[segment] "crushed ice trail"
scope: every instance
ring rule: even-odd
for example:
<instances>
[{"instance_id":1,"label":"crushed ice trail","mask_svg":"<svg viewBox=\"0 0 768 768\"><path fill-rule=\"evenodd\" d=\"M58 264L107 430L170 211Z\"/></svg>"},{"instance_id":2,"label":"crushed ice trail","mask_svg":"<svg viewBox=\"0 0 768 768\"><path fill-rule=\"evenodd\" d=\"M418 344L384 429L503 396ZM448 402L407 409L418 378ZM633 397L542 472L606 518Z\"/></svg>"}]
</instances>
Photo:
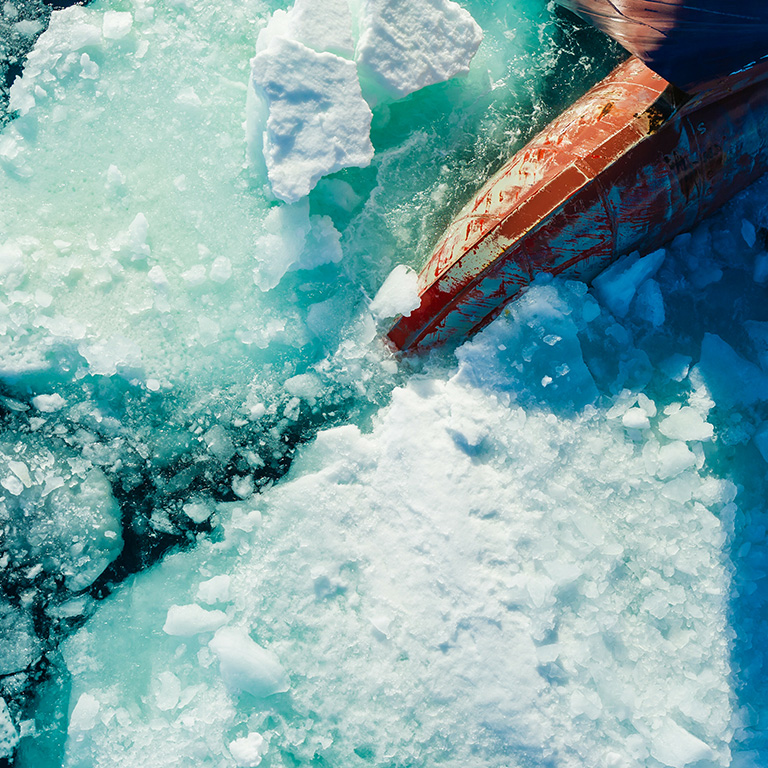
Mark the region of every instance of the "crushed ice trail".
<instances>
[{"instance_id":1,"label":"crushed ice trail","mask_svg":"<svg viewBox=\"0 0 768 768\"><path fill-rule=\"evenodd\" d=\"M280 102L282 77L298 104L311 104L290 67L259 78L263 99L246 105L251 57L277 3L135 3L101 3L54 14L10 99L17 116L0 137L0 184L6 204L0 219L3 531L0 612L1 750L20 766L304 765L621 766L758 766L765 763L763 652L766 561L764 507L768 433L762 424L768 395L767 267L768 188L764 182L661 253L620 263L589 294L581 284L540 284L477 339L406 374L376 341L376 319L409 304L409 274L398 267L369 311L369 300L396 264L418 267L443 224L504 157L612 64L595 35L559 22L539 3L422 1L390 49L371 42L391 34L393 2L352 3L361 43L356 52L343 33L344 3L314 22L306 0L282 17L284 44L266 35L263 51L296 50L296 63L356 115L357 153L323 153L342 123L324 95L287 165L284 124L311 112ZM454 47L440 48L439 66L425 66L423 20L444 18ZM461 71L478 41L475 21L485 35L466 76L399 96ZM118 583L180 542L195 544ZM353 58L361 73L359 94L349 73ZM408 67L381 68L404 53Z\"/></svg>"}]
</instances>

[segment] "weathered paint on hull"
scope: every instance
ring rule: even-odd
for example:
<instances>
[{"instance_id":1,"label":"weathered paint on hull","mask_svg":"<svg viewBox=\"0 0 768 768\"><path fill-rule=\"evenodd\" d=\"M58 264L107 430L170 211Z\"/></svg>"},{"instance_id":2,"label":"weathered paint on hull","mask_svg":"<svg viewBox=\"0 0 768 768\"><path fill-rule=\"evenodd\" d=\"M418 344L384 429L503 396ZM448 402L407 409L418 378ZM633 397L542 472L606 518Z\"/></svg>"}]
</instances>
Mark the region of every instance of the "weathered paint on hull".
<instances>
[{"instance_id":1,"label":"weathered paint on hull","mask_svg":"<svg viewBox=\"0 0 768 768\"><path fill-rule=\"evenodd\" d=\"M541 272L589 281L616 259L636 249L648 252L688 229L768 169L768 63L731 77L680 106L674 102L682 95L633 56L540 133L491 179L451 224L419 277L420 306L407 317L398 318L388 337L401 350L430 347L466 338L491 320Z\"/></svg>"}]
</instances>

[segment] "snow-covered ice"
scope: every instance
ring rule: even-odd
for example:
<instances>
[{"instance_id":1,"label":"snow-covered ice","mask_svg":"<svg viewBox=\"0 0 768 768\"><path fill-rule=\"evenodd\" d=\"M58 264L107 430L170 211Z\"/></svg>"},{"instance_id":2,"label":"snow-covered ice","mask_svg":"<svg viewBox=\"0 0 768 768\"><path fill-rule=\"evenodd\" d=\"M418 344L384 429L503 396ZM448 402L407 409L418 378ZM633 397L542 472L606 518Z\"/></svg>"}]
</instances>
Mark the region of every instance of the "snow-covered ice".
<instances>
[{"instance_id":1,"label":"snow-covered ice","mask_svg":"<svg viewBox=\"0 0 768 768\"><path fill-rule=\"evenodd\" d=\"M387 94L397 98L405 96L423 87L444 81L469 70L469 65L483 38L482 30L465 8L452 0L360 0L360 37L355 55L362 75Z\"/></svg>"},{"instance_id":2,"label":"snow-covered ice","mask_svg":"<svg viewBox=\"0 0 768 768\"><path fill-rule=\"evenodd\" d=\"M181 2L104 2L54 13L11 94L16 115L0 134L0 185L4 202L0 252L0 401L4 429L0 446L0 663L0 755L15 751L17 766L318 765L599 766L760 766L766 762L765 607L768 335L764 310L766 184L759 184L717 215L655 254L629 257L592 290L576 282L539 285L480 335L451 354L399 363L377 337L387 317L415 307L415 274L445 223L501 161L611 64L604 45L593 51L541 2L437 2ZM269 119L311 121L323 114L331 121L296 147L272 164L298 202L275 202L262 150ZM259 103L248 70L254 52L273 101ZM297 89L281 102L281 82ZM307 113L322 92L330 101Z\"/></svg>"}]
</instances>

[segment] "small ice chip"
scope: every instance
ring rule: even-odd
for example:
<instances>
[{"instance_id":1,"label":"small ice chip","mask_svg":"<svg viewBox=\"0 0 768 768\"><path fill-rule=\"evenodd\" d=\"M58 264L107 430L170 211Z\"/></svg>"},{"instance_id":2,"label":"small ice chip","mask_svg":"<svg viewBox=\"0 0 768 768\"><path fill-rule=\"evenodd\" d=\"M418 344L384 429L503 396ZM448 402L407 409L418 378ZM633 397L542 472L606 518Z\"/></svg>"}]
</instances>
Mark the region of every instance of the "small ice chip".
<instances>
[{"instance_id":1,"label":"small ice chip","mask_svg":"<svg viewBox=\"0 0 768 768\"><path fill-rule=\"evenodd\" d=\"M252 732L245 737L239 738L230 743L229 750L238 768L255 768L260 765L263 756L266 752L268 747L266 740L258 733Z\"/></svg>"},{"instance_id":2,"label":"small ice chip","mask_svg":"<svg viewBox=\"0 0 768 768\"><path fill-rule=\"evenodd\" d=\"M660 448L658 458L659 464L656 475L661 479L667 479L678 475L685 470L695 465L696 461L695 455L687 446L684 442L673 442Z\"/></svg>"},{"instance_id":3,"label":"small ice chip","mask_svg":"<svg viewBox=\"0 0 768 768\"><path fill-rule=\"evenodd\" d=\"M178 104L186 106L197 107L201 106L202 102L193 87L189 86L181 90L173 100Z\"/></svg>"},{"instance_id":4,"label":"small ice chip","mask_svg":"<svg viewBox=\"0 0 768 768\"><path fill-rule=\"evenodd\" d=\"M753 248L756 242L756 231L754 225L746 219L742 219L741 232L742 237L749 248Z\"/></svg>"},{"instance_id":5,"label":"small ice chip","mask_svg":"<svg viewBox=\"0 0 768 768\"><path fill-rule=\"evenodd\" d=\"M34 407L41 412L48 413L53 413L62 409L66 404L66 400L60 395L56 393L50 394L43 394L33 397L31 402Z\"/></svg>"},{"instance_id":6,"label":"small ice chip","mask_svg":"<svg viewBox=\"0 0 768 768\"><path fill-rule=\"evenodd\" d=\"M664 419L658 427L661 433L673 440L693 441L710 440L713 435L714 429L712 425L705 421L701 415L693 408L689 406L684 406Z\"/></svg>"},{"instance_id":7,"label":"small ice chip","mask_svg":"<svg viewBox=\"0 0 768 768\"><path fill-rule=\"evenodd\" d=\"M201 285L206 281L206 269L204 265L199 264L192 267L181 274L182 279L189 285L193 287Z\"/></svg>"},{"instance_id":8,"label":"small ice chip","mask_svg":"<svg viewBox=\"0 0 768 768\"><path fill-rule=\"evenodd\" d=\"M88 731L94 728L100 708L100 703L95 697L88 693L83 693L80 696L70 716L68 730L71 733Z\"/></svg>"},{"instance_id":9,"label":"small ice chip","mask_svg":"<svg viewBox=\"0 0 768 768\"><path fill-rule=\"evenodd\" d=\"M187 637L202 633L215 631L227 623L228 619L225 613L219 610L207 610L196 604L173 605L169 608L163 630L167 635Z\"/></svg>"},{"instance_id":10,"label":"small ice chip","mask_svg":"<svg viewBox=\"0 0 768 768\"><path fill-rule=\"evenodd\" d=\"M231 580L229 576L225 574L220 574L200 583L197 590L196 599L208 604L221 603L228 602L230 598L230 588Z\"/></svg>"},{"instance_id":11,"label":"small ice chip","mask_svg":"<svg viewBox=\"0 0 768 768\"><path fill-rule=\"evenodd\" d=\"M645 410L639 407L632 407L623 414L622 421L623 425L629 429L646 429L650 427L650 422L646 413Z\"/></svg>"},{"instance_id":12,"label":"small ice chip","mask_svg":"<svg viewBox=\"0 0 768 768\"><path fill-rule=\"evenodd\" d=\"M221 675L226 686L232 691L244 691L258 698L263 698L289 690L290 686L286 675L276 656L270 651L260 646L252 640L244 629L225 627L217 631L209 646L219 660Z\"/></svg>"},{"instance_id":13,"label":"small ice chip","mask_svg":"<svg viewBox=\"0 0 768 768\"><path fill-rule=\"evenodd\" d=\"M131 30L133 22L133 15L129 12L106 11L103 18L102 31L104 38L109 39L123 39Z\"/></svg>"},{"instance_id":14,"label":"small ice chip","mask_svg":"<svg viewBox=\"0 0 768 768\"><path fill-rule=\"evenodd\" d=\"M230 261L227 257L219 256L214 260L210 270L210 279L214 282L221 284L227 283L232 274L232 266Z\"/></svg>"},{"instance_id":15,"label":"small ice chip","mask_svg":"<svg viewBox=\"0 0 768 768\"><path fill-rule=\"evenodd\" d=\"M420 299L418 291L418 274L412 269L406 265L400 264L393 269L384 282L371 303L370 310L378 319L392 318L398 315L409 316L420 304Z\"/></svg>"}]
</instances>

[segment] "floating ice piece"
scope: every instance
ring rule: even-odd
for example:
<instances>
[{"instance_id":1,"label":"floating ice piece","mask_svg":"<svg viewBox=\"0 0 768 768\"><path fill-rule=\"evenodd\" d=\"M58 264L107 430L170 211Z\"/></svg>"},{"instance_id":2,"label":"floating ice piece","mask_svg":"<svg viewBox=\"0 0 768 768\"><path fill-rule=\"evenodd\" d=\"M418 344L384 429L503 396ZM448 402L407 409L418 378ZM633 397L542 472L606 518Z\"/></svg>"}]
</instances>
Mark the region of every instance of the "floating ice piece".
<instances>
[{"instance_id":1,"label":"floating ice piece","mask_svg":"<svg viewBox=\"0 0 768 768\"><path fill-rule=\"evenodd\" d=\"M740 356L730 345L717 335L706 333L703 338L700 362L696 368L701 374L718 405L723 407L746 406L768 400L768 375L757 366Z\"/></svg>"},{"instance_id":2,"label":"floating ice piece","mask_svg":"<svg viewBox=\"0 0 768 768\"><path fill-rule=\"evenodd\" d=\"M698 411L689 406L684 406L664 419L658 427L661 433L673 440L694 441L711 440L714 430L712 425L705 421Z\"/></svg>"},{"instance_id":3,"label":"floating ice piece","mask_svg":"<svg viewBox=\"0 0 768 768\"><path fill-rule=\"evenodd\" d=\"M373 300L370 307L372 313L379 319L391 318L400 315L409 316L411 312L419 306L420 300L418 289L418 274L411 268L406 265L402 264L394 268L380 288Z\"/></svg>"},{"instance_id":4,"label":"floating ice piece","mask_svg":"<svg viewBox=\"0 0 768 768\"><path fill-rule=\"evenodd\" d=\"M131 30L133 23L133 17L130 12L106 11L104 14L102 26L102 33L105 39L121 39L128 35Z\"/></svg>"},{"instance_id":5,"label":"floating ice piece","mask_svg":"<svg viewBox=\"0 0 768 768\"><path fill-rule=\"evenodd\" d=\"M683 768L687 765L712 758L714 754L711 748L702 741L670 719L667 719L654 735L651 748L651 755L662 764L671 768Z\"/></svg>"},{"instance_id":6,"label":"floating ice piece","mask_svg":"<svg viewBox=\"0 0 768 768\"><path fill-rule=\"evenodd\" d=\"M209 503L197 501L199 502L188 502L182 506L182 510L194 523L201 524L213 514L213 508Z\"/></svg>"},{"instance_id":7,"label":"floating ice piece","mask_svg":"<svg viewBox=\"0 0 768 768\"><path fill-rule=\"evenodd\" d=\"M8 708L4 699L0 697L0 758L10 758L14 751L19 741L19 735L12 721Z\"/></svg>"},{"instance_id":8,"label":"floating ice piece","mask_svg":"<svg viewBox=\"0 0 768 768\"><path fill-rule=\"evenodd\" d=\"M196 595L196 599L209 604L228 602L230 598L230 576L221 574L199 584Z\"/></svg>"},{"instance_id":9,"label":"floating ice piece","mask_svg":"<svg viewBox=\"0 0 768 768\"><path fill-rule=\"evenodd\" d=\"M650 427L650 422L646 413L641 407L632 407L625 412L622 418L622 422L625 427L632 429L646 429Z\"/></svg>"},{"instance_id":10,"label":"floating ice piece","mask_svg":"<svg viewBox=\"0 0 768 768\"><path fill-rule=\"evenodd\" d=\"M255 768L261 763L263 755L267 752L268 745L264 738L259 733L253 732L244 737L240 738L230 743L229 748L231 754L238 768Z\"/></svg>"},{"instance_id":11,"label":"floating ice piece","mask_svg":"<svg viewBox=\"0 0 768 768\"><path fill-rule=\"evenodd\" d=\"M275 287L287 272L297 269L310 269L328 263L334 263L341 260L340 234L327 216L310 216L308 201L304 199L293 204L276 206L269 211L263 222L263 232L256 240L256 251L259 264L254 270L254 281L263 292Z\"/></svg>"},{"instance_id":12,"label":"floating ice piece","mask_svg":"<svg viewBox=\"0 0 768 768\"><path fill-rule=\"evenodd\" d=\"M748 219L742 219L741 230L741 234L743 239L749 248L753 248L757 239L755 227Z\"/></svg>"},{"instance_id":13,"label":"floating ice piece","mask_svg":"<svg viewBox=\"0 0 768 768\"><path fill-rule=\"evenodd\" d=\"M665 249L660 249L641 258L637 251L621 259L599 275L593 281L593 285L601 301L618 317L625 317L639 287L656 273L664 261L666 254ZM658 314L658 309L653 309L654 313ZM646 295L645 299L652 298Z\"/></svg>"},{"instance_id":14,"label":"floating ice piece","mask_svg":"<svg viewBox=\"0 0 768 768\"><path fill-rule=\"evenodd\" d=\"M276 36L252 61L251 84L263 106L260 117L249 123L253 132L263 133L263 154L272 191L279 200L295 202L306 196L322 177L346 167L366 167L374 155L369 136L372 114L362 95L354 63L330 53L319 53L296 41ZM251 136L249 140L258 145L258 137Z\"/></svg>"},{"instance_id":15,"label":"floating ice piece","mask_svg":"<svg viewBox=\"0 0 768 768\"><path fill-rule=\"evenodd\" d=\"M357 47L356 56L362 77L395 98L403 97L423 87L444 81L469 71L469 65L483 38L482 30L469 13L452 0L362 0L359 25L361 32Z\"/></svg>"},{"instance_id":16,"label":"floating ice piece","mask_svg":"<svg viewBox=\"0 0 768 768\"><path fill-rule=\"evenodd\" d=\"M89 731L95 727L101 706L99 701L92 695L88 692L81 694L69 718L68 730L70 734Z\"/></svg>"},{"instance_id":17,"label":"floating ice piece","mask_svg":"<svg viewBox=\"0 0 768 768\"><path fill-rule=\"evenodd\" d=\"M259 698L265 698L274 694L287 691L290 686L286 675L276 656L271 652L255 643L242 628L225 627L217 631L209 646L219 659L221 675L229 691L243 691Z\"/></svg>"},{"instance_id":18,"label":"floating ice piece","mask_svg":"<svg viewBox=\"0 0 768 768\"><path fill-rule=\"evenodd\" d=\"M53 413L62 409L66 404L65 399L60 395L56 393L51 394L44 394L38 395L32 398L32 405L38 410L45 413Z\"/></svg>"},{"instance_id":19,"label":"floating ice piece","mask_svg":"<svg viewBox=\"0 0 768 768\"><path fill-rule=\"evenodd\" d=\"M685 470L695 465L696 458L684 442L675 442L662 446L659 450L658 459L659 463L657 471L657 476L662 479L672 478L678 475Z\"/></svg>"},{"instance_id":20,"label":"floating ice piece","mask_svg":"<svg viewBox=\"0 0 768 768\"><path fill-rule=\"evenodd\" d=\"M226 614L219 610L207 610L196 604L173 605L169 608L163 630L168 635L187 637L202 633L215 631L224 625L228 620Z\"/></svg>"},{"instance_id":21,"label":"floating ice piece","mask_svg":"<svg viewBox=\"0 0 768 768\"><path fill-rule=\"evenodd\" d=\"M272 40L278 36L295 40L318 52L330 52L345 58L352 58L354 54L354 43L352 37L352 18L348 0L297 0L291 9L285 11L279 10L274 13L268 25L261 31L257 43L257 53L267 48Z\"/></svg>"},{"instance_id":22,"label":"floating ice piece","mask_svg":"<svg viewBox=\"0 0 768 768\"><path fill-rule=\"evenodd\" d=\"M152 686L156 705L162 711L170 711L176 707L179 701L181 690L181 684L179 678L171 672L167 670L160 673Z\"/></svg>"},{"instance_id":23,"label":"floating ice piece","mask_svg":"<svg viewBox=\"0 0 768 768\"><path fill-rule=\"evenodd\" d=\"M5 601L0 601L0 675L8 675L24 670L39 658L41 650L41 644L35 633L31 617L18 608Z\"/></svg>"}]
</instances>

